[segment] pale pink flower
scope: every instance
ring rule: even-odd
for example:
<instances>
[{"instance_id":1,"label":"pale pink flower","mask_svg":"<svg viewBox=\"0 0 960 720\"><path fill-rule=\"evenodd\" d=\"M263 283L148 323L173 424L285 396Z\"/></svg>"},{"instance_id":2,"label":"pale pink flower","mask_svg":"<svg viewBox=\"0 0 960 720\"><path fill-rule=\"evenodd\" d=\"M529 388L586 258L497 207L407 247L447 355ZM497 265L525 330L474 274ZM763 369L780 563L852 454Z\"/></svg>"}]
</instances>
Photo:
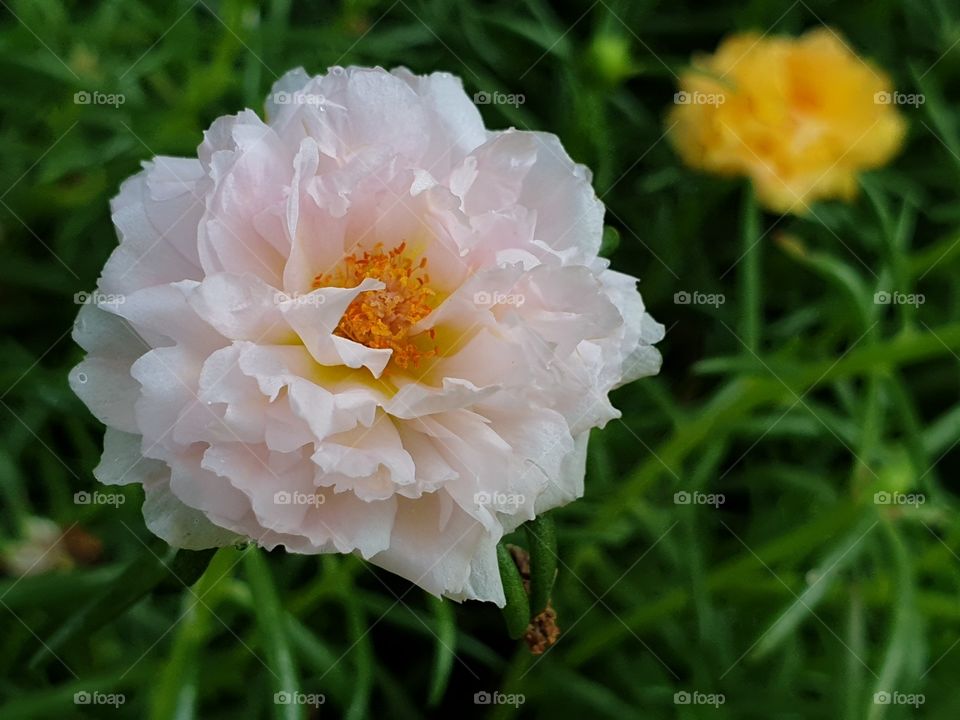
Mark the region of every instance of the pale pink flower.
<instances>
[{"instance_id":1,"label":"pale pink flower","mask_svg":"<svg viewBox=\"0 0 960 720\"><path fill-rule=\"evenodd\" d=\"M198 549L245 539L299 553L352 552L439 595L504 602L495 553L497 540L526 520L582 496L587 433L619 415L606 396L617 385L659 371L662 327L647 315L634 278L610 270L598 254L604 213L585 168L572 162L553 134L487 130L457 77L339 66L314 79L298 69L282 77L267 102L267 123L250 110L214 121L193 159L157 157L124 184L111 206L120 241L105 267L94 297L107 300L82 306L73 336L89 355L70 375L73 389L108 427L97 479L106 484L142 483L147 527L174 546Z\"/></svg>"}]
</instances>

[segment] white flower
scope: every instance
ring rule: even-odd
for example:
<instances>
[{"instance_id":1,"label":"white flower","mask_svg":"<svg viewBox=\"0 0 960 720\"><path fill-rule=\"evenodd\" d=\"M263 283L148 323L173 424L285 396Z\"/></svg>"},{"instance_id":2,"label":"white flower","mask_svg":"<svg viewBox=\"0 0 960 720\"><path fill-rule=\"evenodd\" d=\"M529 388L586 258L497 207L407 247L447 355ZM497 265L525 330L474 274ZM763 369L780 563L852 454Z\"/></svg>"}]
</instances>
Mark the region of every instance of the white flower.
<instances>
[{"instance_id":1,"label":"white flower","mask_svg":"<svg viewBox=\"0 0 960 720\"><path fill-rule=\"evenodd\" d=\"M23 529L24 537L0 547L0 564L11 575L18 578L43 574L57 569L68 568L74 564L69 553L62 529L52 519L32 516L26 519Z\"/></svg>"},{"instance_id":2,"label":"white flower","mask_svg":"<svg viewBox=\"0 0 960 720\"><path fill-rule=\"evenodd\" d=\"M82 305L73 336L89 355L70 375L73 389L108 427L97 478L106 484L141 483L147 527L174 546L197 549L245 539L299 553L353 552L437 594L505 603L494 552L497 541L521 522L582 495L587 432L618 416L606 393L626 381L659 371L661 327L647 315L633 278L610 270L598 255L604 208L591 188L588 170L571 162L555 136L543 133L487 130L457 77L442 73L419 77L404 69L334 68L317 78L295 69L274 85L266 123L250 110L214 121L194 159L157 157L124 184L111 206L121 242L105 266L97 291L123 299L121 303Z\"/></svg>"}]
</instances>

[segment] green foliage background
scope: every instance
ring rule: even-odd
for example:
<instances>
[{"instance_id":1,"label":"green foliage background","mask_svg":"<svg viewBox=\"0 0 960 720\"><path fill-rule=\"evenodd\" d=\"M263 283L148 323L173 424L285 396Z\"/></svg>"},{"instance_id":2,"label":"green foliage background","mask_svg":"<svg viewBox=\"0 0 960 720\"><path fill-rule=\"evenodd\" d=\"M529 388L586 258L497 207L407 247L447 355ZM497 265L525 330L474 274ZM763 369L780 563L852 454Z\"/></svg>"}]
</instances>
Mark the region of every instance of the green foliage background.
<instances>
[{"instance_id":1,"label":"green foliage background","mask_svg":"<svg viewBox=\"0 0 960 720\"><path fill-rule=\"evenodd\" d=\"M337 3L3 0L0 4L0 324L0 534L16 539L28 514L52 517L65 528L77 523L104 541L104 555L97 565L0 583L0 718L299 718L302 708L273 704L273 692L288 684L326 696L323 717L857 718L960 717L960 529L956 520L959 452L960 252L960 9L944 0L670 2L502 0L357 0ZM507 638L503 620L492 605L444 603L351 557L301 557L226 548L191 589L164 574L168 552L144 530L137 487L122 507L74 505L73 492L91 489L103 430L66 386L66 372L82 354L69 338L76 292L90 289L115 242L107 201L141 161L157 154L191 155L214 117L261 105L274 78L299 64L316 73L335 63L448 70L462 77L468 90L523 94L522 106L483 105L487 125L555 131L573 156L593 169L596 189L608 206L608 252L615 268L638 275L650 312L668 327L662 374L616 391L623 418L592 436L585 499L557 512L561 561L554 601L564 633L556 647L538 659ZM925 94L923 106L901 108L911 126L905 149L890 167L863 178L861 197L852 205L821 203L807 219L761 214L744 184L700 176L681 167L663 135L678 73L695 50L712 50L724 33L748 29L795 34L827 23L892 74L900 91ZM73 694L81 690L125 693L119 709L74 705ZM924 505L896 507L873 502L876 491L923 492ZM918 307L875 304L874 292L893 289L926 297ZM520 708L473 704L480 690L524 694ZM74 92L124 93L120 107L74 104ZM723 693L720 707L674 704L675 692ZM872 702L877 691L924 694L920 708ZM675 292L723 293L717 307L675 304ZM674 492L723 493L721 506L676 504Z\"/></svg>"}]
</instances>

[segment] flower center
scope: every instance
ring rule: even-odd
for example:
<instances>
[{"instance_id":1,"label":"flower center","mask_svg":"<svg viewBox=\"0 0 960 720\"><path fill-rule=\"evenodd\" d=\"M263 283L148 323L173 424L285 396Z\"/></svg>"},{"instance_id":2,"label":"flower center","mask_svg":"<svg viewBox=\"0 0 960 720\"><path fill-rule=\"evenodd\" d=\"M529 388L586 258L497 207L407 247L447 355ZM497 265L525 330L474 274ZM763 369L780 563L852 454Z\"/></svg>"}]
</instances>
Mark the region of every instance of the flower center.
<instances>
[{"instance_id":1,"label":"flower center","mask_svg":"<svg viewBox=\"0 0 960 720\"><path fill-rule=\"evenodd\" d=\"M427 258L421 258L417 264L403 254L407 246L405 241L391 250L384 252L381 242L359 256L355 253L346 257L342 266L336 272L315 276L313 287L354 287L368 277L376 279L387 285L384 289L361 292L348 306L334 333L371 348L393 350L391 362L400 368L418 367L421 361L438 353L437 346L429 347L435 337L434 329L410 335L410 328L434 310L436 293L428 286L429 276L426 272Z\"/></svg>"}]
</instances>

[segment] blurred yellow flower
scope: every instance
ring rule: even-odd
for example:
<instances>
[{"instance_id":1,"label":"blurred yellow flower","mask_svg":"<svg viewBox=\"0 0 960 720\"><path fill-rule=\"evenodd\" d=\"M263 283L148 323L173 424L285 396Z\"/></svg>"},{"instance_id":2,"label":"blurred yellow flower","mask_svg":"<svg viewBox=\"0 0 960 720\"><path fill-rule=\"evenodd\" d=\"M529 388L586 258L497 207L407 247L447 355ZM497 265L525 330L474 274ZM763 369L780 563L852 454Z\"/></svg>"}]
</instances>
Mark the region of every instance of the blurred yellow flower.
<instances>
[{"instance_id":1,"label":"blurred yellow flower","mask_svg":"<svg viewBox=\"0 0 960 720\"><path fill-rule=\"evenodd\" d=\"M691 68L682 75L668 123L673 143L688 165L722 175L751 177L760 202L773 211L803 213L813 201L824 198L852 199L857 193L857 172L883 165L900 149L905 132L905 122L894 106L904 95L894 92L886 74L855 55L835 32L822 27L797 38L761 36L755 33L738 34L725 39L713 55L695 57Z\"/></svg>"}]
</instances>

